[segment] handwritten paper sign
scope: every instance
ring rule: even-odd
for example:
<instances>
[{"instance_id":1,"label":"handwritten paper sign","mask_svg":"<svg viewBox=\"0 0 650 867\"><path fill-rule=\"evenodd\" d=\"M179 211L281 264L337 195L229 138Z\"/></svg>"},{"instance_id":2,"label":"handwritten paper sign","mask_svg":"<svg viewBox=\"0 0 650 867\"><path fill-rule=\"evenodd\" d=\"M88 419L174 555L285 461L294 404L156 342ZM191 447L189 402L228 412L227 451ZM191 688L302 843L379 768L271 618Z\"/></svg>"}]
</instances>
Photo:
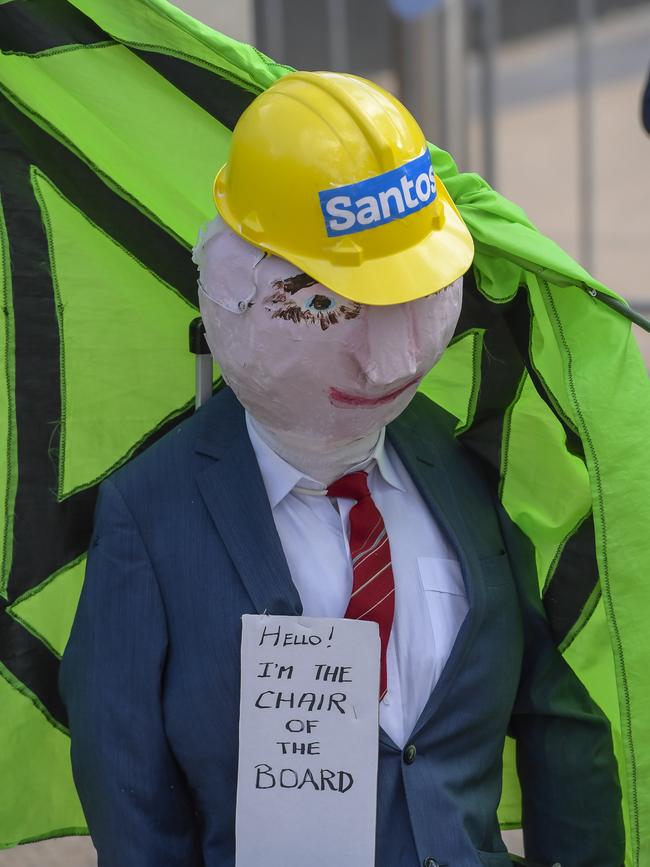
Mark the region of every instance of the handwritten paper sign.
<instances>
[{"instance_id":1,"label":"handwritten paper sign","mask_svg":"<svg viewBox=\"0 0 650 867\"><path fill-rule=\"evenodd\" d=\"M374 867L378 746L379 635L376 623L349 620L287 616L243 615L241 693L236 833L236 867L306 867Z\"/></svg>"}]
</instances>

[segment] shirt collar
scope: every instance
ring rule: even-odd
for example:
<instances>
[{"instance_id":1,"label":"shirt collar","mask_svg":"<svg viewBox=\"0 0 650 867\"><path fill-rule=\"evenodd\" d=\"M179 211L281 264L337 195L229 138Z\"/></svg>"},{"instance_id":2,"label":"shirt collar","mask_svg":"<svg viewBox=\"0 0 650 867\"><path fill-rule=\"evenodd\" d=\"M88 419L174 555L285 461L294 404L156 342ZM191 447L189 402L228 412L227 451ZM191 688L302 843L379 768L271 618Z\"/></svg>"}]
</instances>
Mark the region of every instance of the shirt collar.
<instances>
[{"instance_id":1,"label":"shirt collar","mask_svg":"<svg viewBox=\"0 0 650 867\"><path fill-rule=\"evenodd\" d=\"M376 462L377 468L384 481L391 486L400 490L406 493L406 488L396 472L389 453L389 449L386 448L386 427L381 430L379 439L374 451L373 456Z\"/></svg>"},{"instance_id":2,"label":"shirt collar","mask_svg":"<svg viewBox=\"0 0 650 867\"><path fill-rule=\"evenodd\" d=\"M261 437L252 423L248 412L245 413L246 423L248 433L259 467L272 510L297 486L323 490L323 485L296 468L276 453ZM376 445L370 457L360 465L351 468L350 471L369 468L374 462L381 476L386 483L402 491L406 490L395 470L386 449L384 427L381 431Z\"/></svg>"}]
</instances>

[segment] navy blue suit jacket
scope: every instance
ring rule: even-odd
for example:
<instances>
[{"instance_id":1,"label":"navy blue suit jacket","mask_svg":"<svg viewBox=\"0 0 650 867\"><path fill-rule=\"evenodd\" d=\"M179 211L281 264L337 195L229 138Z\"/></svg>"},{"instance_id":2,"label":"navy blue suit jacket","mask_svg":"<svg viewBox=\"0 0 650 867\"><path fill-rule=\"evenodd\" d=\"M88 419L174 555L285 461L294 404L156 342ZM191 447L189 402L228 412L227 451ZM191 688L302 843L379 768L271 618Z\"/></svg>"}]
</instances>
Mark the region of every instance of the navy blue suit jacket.
<instances>
[{"instance_id":1,"label":"navy blue suit jacket","mask_svg":"<svg viewBox=\"0 0 650 867\"><path fill-rule=\"evenodd\" d=\"M238 743L239 662L242 613L301 614L301 602L288 570L240 406L226 388L192 417L102 485L82 597L61 670L61 692L69 713L74 775L102 867L233 867L234 839ZM479 469L453 436L453 418L420 395L388 430L389 438L460 557L470 609L442 674L409 740L418 752L410 764L386 734L380 730L376 867L431 864L453 867L504 867L511 864L501 842L495 813L500 796L504 739L508 729L517 738L527 856L545 865L560 861L566 867L620 867L624 853L620 792L608 723L554 647L541 606L528 542L496 507Z\"/></svg>"}]
</instances>

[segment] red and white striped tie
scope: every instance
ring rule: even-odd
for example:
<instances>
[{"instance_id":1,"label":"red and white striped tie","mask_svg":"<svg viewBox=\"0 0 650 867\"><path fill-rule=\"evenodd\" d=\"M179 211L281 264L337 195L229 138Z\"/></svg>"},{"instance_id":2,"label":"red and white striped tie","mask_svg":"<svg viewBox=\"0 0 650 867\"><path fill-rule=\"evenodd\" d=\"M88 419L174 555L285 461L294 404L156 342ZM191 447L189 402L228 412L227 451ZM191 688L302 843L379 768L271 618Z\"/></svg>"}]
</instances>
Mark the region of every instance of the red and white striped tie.
<instances>
[{"instance_id":1,"label":"red and white striped tie","mask_svg":"<svg viewBox=\"0 0 650 867\"><path fill-rule=\"evenodd\" d=\"M367 482L367 472L357 471L338 479L330 485L327 492L329 496L357 500L350 512L350 550L353 568L353 584L351 597L345 614L346 618L378 622L381 646L380 683L379 701L383 699L387 690L387 677L386 654L394 617L395 589L389 542L383 519L370 494Z\"/></svg>"}]
</instances>

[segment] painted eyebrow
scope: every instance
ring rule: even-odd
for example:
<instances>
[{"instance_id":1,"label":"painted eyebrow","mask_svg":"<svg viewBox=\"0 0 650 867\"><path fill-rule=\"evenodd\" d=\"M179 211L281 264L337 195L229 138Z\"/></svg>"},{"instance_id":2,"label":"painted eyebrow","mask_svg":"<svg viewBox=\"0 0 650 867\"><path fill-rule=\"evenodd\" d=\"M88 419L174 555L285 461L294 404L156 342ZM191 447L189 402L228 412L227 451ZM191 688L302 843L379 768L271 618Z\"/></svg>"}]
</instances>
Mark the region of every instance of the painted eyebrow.
<instances>
[{"instance_id":1,"label":"painted eyebrow","mask_svg":"<svg viewBox=\"0 0 650 867\"><path fill-rule=\"evenodd\" d=\"M280 291L293 295L302 289L317 284L316 280L303 272L301 272L293 276L285 279L276 281L272 284L274 289Z\"/></svg>"}]
</instances>

